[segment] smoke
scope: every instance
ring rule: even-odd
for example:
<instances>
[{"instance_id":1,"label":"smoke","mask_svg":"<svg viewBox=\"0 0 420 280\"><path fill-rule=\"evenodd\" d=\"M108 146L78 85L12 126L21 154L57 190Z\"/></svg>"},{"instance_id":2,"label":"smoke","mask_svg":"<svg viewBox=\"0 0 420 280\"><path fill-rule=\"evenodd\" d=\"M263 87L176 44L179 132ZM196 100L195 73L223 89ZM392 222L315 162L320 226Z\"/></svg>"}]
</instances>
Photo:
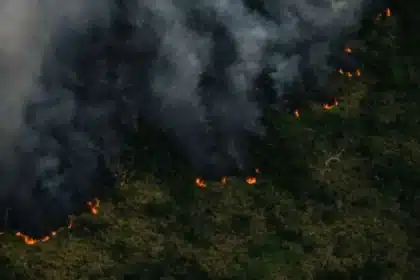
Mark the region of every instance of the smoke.
<instances>
[{"instance_id":1,"label":"smoke","mask_svg":"<svg viewBox=\"0 0 420 280\"><path fill-rule=\"evenodd\" d=\"M246 168L246 137L249 133L264 134L260 121L262 110L255 92L255 82L265 70L274 83L278 100L284 93L286 86L301 78L302 73L311 72L317 82L322 84L332 69L329 59L334 49L359 21L367 1L359 0L251 0L245 3L241 0L159 0L101 1L100 5L94 1L78 0L67 1L45 0L0 0L0 89L2 100L0 104L0 180L0 203L21 218L16 224L26 223L25 230L34 229L28 223L41 220L48 225L73 211L92 194L92 182L100 165L117 155L120 142L118 130L121 126L130 127L140 118L154 123L176 140L185 151L198 171L226 172L231 167Z\"/></svg>"},{"instance_id":2,"label":"smoke","mask_svg":"<svg viewBox=\"0 0 420 280\"><path fill-rule=\"evenodd\" d=\"M360 0L353 1L303 0L261 1L260 12L253 10L243 0L187 1L150 0L131 3L129 18L141 35L136 35L141 49L142 44L157 46L157 58L151 69L151 92L160 102L154 110L155 114L146 113L178 138L182 142L198 170L213 170L220 175L232 166L245 168L246 133L263 134L264 130L260 123L261 109L257 101L260 97L252 95L255 89L255 81L264 70L268 70L274 82L278 100L283 95L286 87L300 77L302 73L311 73L316 83L325 84L327 76L331 73L332 67L328 60L332 51L340 42L346 32L350 33L353 26L358 23L364 3Z\"/></svg>"},{"instance_id":3,"label":"smoke","mask_svg":"<svg viewBox=\"0 0 420 280\"><path fill-rule=\"evenodd\" d=\"M93 23L105 26L110 20L110 11L105 0L100 8L91 1L80 0L63 2L44 0L40 1L18 0L1 0L0 5L0 90L1 97L0 108L0 177L2 184L0 188L0 210L7 210L9 217L19 217L4 222L12 225L24 221L26 226L32 222L38 223L48 217L55 223L55 218L63 220L63 213L68 213L73 210L75 196L86 193L86 188L91 182L93 173L98 166L99 148L90 138L85 128L90 129L96 124L95 108L76 104L75 94L58 79L55 71L59 69L59 59L54 53L61 32L81 32ZM102 107L100 112L106 114L106 108ZM47 81L42 80L47 76Z\"/></svg>"}]
</instances>

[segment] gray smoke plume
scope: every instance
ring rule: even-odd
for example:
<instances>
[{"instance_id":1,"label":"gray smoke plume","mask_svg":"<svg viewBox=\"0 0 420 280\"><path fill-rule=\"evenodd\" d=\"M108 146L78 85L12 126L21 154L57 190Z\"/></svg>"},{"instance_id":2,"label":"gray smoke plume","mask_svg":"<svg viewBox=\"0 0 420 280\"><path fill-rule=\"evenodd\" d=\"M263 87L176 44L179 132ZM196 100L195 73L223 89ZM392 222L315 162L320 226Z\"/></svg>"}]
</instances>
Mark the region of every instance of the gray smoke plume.
<instances>
[{"instance_id":1,"label":"gray smoke plume","mask_svg":"<svg viewBox=\"0 0 420 280\"><path fill-rule=\"evenodd\" d=\"M251 0L246 3L241 0L130 0L126 1L110 0L99 1L79 0L66 1L48 0L0 0L0 89L2 100L0 104L0 176L2 183L0 190L0 203L14 209L23 204L22 215L31 213L31 220L38 221L52 212L68 214L75 210L78 199L86 199L91 193L91 182L101 161L117 155L119 143L114 123L130 124L140 118L153 122L178 141L199 171L210 167L224 171L230 166L243 167L246 162L246 134L251 133L264 134L260 121L262 112L257 102L258 96L253 96L255 81L264 70L269 70L279 99L284 92L285 86L297 80L303 71L311 70L321 84L332 69L328 61L333 46L358 23L367 4L365 0ZM250 4L259 4L259 12L250 8Z\"/></svg>"}]
</instances>

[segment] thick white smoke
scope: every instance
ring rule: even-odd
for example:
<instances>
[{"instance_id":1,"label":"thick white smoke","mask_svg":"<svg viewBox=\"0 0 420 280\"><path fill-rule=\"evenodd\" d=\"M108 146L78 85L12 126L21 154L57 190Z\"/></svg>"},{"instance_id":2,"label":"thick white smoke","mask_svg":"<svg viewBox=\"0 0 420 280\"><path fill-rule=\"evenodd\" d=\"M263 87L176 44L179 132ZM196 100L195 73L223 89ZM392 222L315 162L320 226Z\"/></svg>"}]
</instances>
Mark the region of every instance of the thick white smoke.
<instances>
[{"instance_id":1,"label":"thick white smoke","mask_svg":"<svg viewBox=\"0 0 420 280\"><path fill-rule=\"evenodd\" d=\"M90 181L98 165L98 157L113 154L115 142L111 120L144 118L154 122L176 138L198 167L244 165L246 148L244 139L247 132L264 133L260 121L262 112L253 95L255 82L263 70L269 69L279 98L284 92L285 86L299 77L303 69L313 69L320 83L332 69L328 62L331 45L340 41L345 31L358 24L367 3L363 0L261 0L260 11L251 10L249 4L257 4L258 0L203 0L130 0L126 1L110 0L103 1L83 0L62 1L54 0L0 0L0 178L2 182L0 197L6 201L10 199L38 204L34 188L67 211L71 211L73 198L88 191Z\"/></svg>"}]
</instances>

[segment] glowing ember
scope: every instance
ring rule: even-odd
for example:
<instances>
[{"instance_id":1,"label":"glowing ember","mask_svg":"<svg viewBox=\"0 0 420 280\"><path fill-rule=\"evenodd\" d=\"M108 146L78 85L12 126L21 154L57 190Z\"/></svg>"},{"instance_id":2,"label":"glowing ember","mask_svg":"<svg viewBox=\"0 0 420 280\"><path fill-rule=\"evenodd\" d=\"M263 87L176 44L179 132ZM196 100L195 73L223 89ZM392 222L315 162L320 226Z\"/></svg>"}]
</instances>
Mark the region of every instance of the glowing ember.
<instances>
[{"instance_id":1,"label":"glowing ember","mask_svg":"<svg viewBox=\"0 0 420 280\"><path fill-rule=\"evenodd\" d=\"M27 245L33 245L37 243L37 240L26 235L20 232L16 232L16 236L21 237Z\"/></svg>"},{"instance_id":2,"label":"glowing ember","mask_svg":"<svg viewBox=\"0 0 420 280\"><path fill-rule=\"evenodd\" d=\"M206 184L204 180L200 178L196 178L195 182L197 186L199 186L201 188L205 188L206 186Z\"/></svg>"},{"instance_id":3,"label":"glowing ember","mask_svg":"<svg viewBox=\"0 0 420 280\"><path fill-rule=\"evenodd\" d=\"M330 110L334 108L338 105L338 100L336 99L335 98L333 104L323 104L323 108L326 110Z\"/></svg>"},{"instance_id":4,"label":"glowing ember","mask_svg":"<svg viewBox=\"0 0 420 280\"><path fill-rule=\"evenodd\" d=\"M344 72L343 69L339 69L337 70L339 74L344 75L345 75L349 78L352 78L353 77L353 73L349 72ZM359 76L361 75L361 73L359 69L357 69L354 74L354 75Z\"/></svg>"},{"instance_id":5,"label":"glowing ember","mask_svg":"<svg viewBox=\"0 0 420 280\"><path fill-rule=\"evenodd\" d=\"M257 180L256 177L247 177L246 180L247 183L251 185L256 184Z\"/></svg>"},{"instance_id":6,"label":"glowing ember","mask_svg":"<svg viewBox=\"0 0 420 280\"><path fill-rule=\"evenodd\" d=\"M386 18L387 17L390 17L391 15L391 10L390 8L386 8L384 11L384 13L379 13L376 18L376 22L378 22L384 14Z\"/></svg>"},{"instance_id":7,"label":"glowing ember","mask_svg":"<svg viewBox=\"0 0 420 280\"><path fill-rule=\"evenodd\" d=\"M347 47L343 50L347 53L352 53L352 49L348 47Z\"/></svg>"},{"instance_id":8,"label":"glowing ember","mask_svg":"<svg viewBox=\"0 0 420 280\"><path fill-rule=\"evenodd\" d=\"M36 239L24 234L20 232L16 232L15 235L18 237L22 238L26 245L33 245L39 242L46 242L50 240L51 240L52 237L56 236L57 232L53 230L49 236L45 236L39 239ZM67 227L69 230L72 226L72 220L69 216L69 223ZM98 202L99 204L99 199Z\"/></svg>"},{"instance_id":9,"label":"glowing ember","mask_svg":"<svg viewBox=\"0 0 420 280\"><path fill-rule=\"evenodd\" d=\"M96 198L92 201L87 202L87 204L89 208L90 209L92 214L97 215L99 211L98 209L100 205L100 201Z\"/></svg>"},{"instance_id":10,"label":"glowing ember","mask_svg":"<svg viewBox=\"0 0 420 280\"><path fill-rule=\"evenodd\" d=\"M51 237L47 236L43 238L42 237L41 242L45 242L51 239L49 238Z\"/></svg>"}]
</instances>

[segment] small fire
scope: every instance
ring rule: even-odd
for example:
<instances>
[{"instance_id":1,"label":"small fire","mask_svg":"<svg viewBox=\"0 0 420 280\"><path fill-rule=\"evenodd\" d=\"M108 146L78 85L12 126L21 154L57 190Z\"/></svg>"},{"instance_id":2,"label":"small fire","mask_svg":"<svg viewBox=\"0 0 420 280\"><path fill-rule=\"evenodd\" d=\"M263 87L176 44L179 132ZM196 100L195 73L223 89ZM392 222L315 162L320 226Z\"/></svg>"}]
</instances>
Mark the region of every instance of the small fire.
<instances>
[{"instance_id":1,"label":"small fire","mask_svg":"<svg viewBox=\"0 0 420 280\"><path fill-rule=\"evenodd\" d=\"M197 186L199 186L201 188L205 188L206 186L206 184L204 180L200 178L196 178L195 182Z\"/></svg>"},{"instance_id":2,"label":"small fire","mask_svg":"<svg viewBox=\"0 0 420 280\"><path fill-rule=\"evenodd\" d=\"M228 177L226 176L225 176L221 178L221 184L225 185L227 182Z\"/></svg>"},{"instance_id":3,"label":"small fire","mask_svg":"<svg viewBox=\"0 0 420 280\"><path fill-rule=\"evenodd\" d=\"M299 118L300 117L300 113L298 109L297 108L294 112L295 117Z\"/></svg>"},{"instance_id":4,"label":"small fire","mask_svg":"<svg viewBox=\"0 0 420 280\"><path fill-rule=\"evenodd\" d=\"M251 185L256 184L257 182L257 178L254 176L249 176L246 178L246 182ZM256 174L260 174L261 172L259 168L256 168L255 171Z\"/></svg>"},{"instance_id":5,"label":"small fire","mask_svg":"<svg viewBox=\"0 0 420 280\"><path fill-rule=\"evenodd\" d=\"M345 47L344 51L347 53L352 53L352 49L348 47Z\"/></svg>"},{"instance_id":6,"label":"small fire","mask_svg":"<svg viewBox=\"0 0 420 280\"><path fill-rule=\"evenodd\" d=\"M98 209L100 205L100 200L96 198L92 201L87 202L87 204L89 208L90 209L92 214L97 215L99 211Z\"/></svg>"},{"instance_id":7,"label":"small fire","mask_svg":"<svg viewBox=\"0 0 420 280\"><path fill-rule=\"evenodd\" d=\"M343 69L339 68L341 69L338 69L338 73L342 75L346 75L348 78L352 78L353 77L353 73L349 72L344 72ZM359 77L360 75L361 77L361 73L359 69L356 69L355 73L354 71L354 75Z\"/></svg>"},{"instance_id":8,"label":"small fire","mask_svg":"<svg viewBox=\"0 0 420 280\"><path fill-rule=\"evenodd\" d=\"M337 105L338 107L338 100L336 99L335 98L333 104L326 104L328 103L323 104L323 108L326 110L330 110L336 107Z\"/></svg>"},{"instance_id":9,"label":"small fire","mask_svg":"<svg viewBox=\"0 0 420 280\"><path fill-rule=\"evenodd\" d=\"M46 242L50 240L51 240L52 237L56 236L57 232L56 231L52 231L48 237L48 235L43 237L39 239L36 239L24 234L21 232L16 232L16 234L15 235L23 239L24 243L28 245L34 245L39 242ZM72 226L72 220L69 216L69 223L67 227L69 230Z\"/></svg>"},{"instance_id":10,"label":"small fire","mask_svg":"<svg viewBox=\"0 0 420 280\"><path fill-rule=\"evenodd\" d=\"M257 182L257 181L256 177L250 177L252 176L246 178L246 182L251 185L256 184Z\"/></svg>"},{"instance_id":11,"label":"small fire","mask_svg":"<svg viewBox=\"0 0 420 280\"><path fill-rule=\"evenodd\" d=\"M376 18L376 22L378 22L384 14L386 16L384 17L389 17L393 14L391 14L391 10L390 8L386 8L383 13L379 13Z\"/></svg>"},{"instance_id":12,"label":"small fire","mask_svg":"<svg viewBox=\"0 0 420 280\"><path fill-rule=\"evenodd\" d=\"M40 242L45 242L49 240L50 240L50 236L46 236L40 240L42 241Z\"/></svg>"},{"instance_id":13,"label":"small fire","mask_svg":"<svg viewBox=\"0 0 420 280\"><path fill-rule=\"evenodd\" d=\"M27 245L33 245L37 243L37 240L26 235L20 232L16 232L16 236L21 237Z\"/></svg>"}]
</instances>

